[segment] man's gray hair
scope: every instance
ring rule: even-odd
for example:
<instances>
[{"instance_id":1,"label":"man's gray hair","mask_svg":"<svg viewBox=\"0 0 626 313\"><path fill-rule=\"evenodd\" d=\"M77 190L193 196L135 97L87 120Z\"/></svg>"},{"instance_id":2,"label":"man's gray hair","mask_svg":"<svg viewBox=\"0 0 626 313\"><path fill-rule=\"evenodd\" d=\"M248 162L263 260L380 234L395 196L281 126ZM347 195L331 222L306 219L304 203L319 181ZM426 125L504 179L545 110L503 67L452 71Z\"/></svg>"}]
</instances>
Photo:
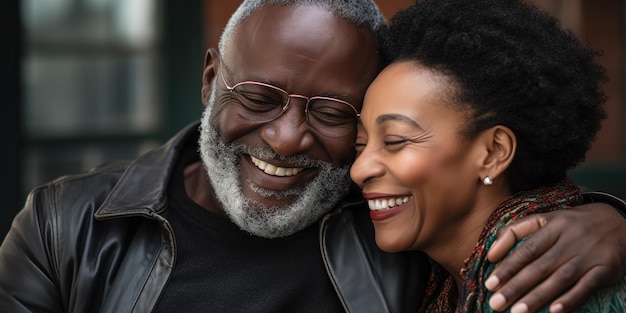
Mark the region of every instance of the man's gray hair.
<instances>
[{"instance_id":1,"label":"man's gray hair","mask_svg":"<svg viewBox=\"0 0 626 313\"><path fill-rule=\"evenodd\" d=\"M387 22L378 7L373 0L244 0L243 2L233 14L226 25L220 39L218 47L221 53L225 53L225 48L230 41L237 26L256 10L266 5L293 6L305 5L318 7L329 11L359 26L366 25L373 34L378 50L384 50L384 40L386 36Z\"/></svg>"}]
</instances>

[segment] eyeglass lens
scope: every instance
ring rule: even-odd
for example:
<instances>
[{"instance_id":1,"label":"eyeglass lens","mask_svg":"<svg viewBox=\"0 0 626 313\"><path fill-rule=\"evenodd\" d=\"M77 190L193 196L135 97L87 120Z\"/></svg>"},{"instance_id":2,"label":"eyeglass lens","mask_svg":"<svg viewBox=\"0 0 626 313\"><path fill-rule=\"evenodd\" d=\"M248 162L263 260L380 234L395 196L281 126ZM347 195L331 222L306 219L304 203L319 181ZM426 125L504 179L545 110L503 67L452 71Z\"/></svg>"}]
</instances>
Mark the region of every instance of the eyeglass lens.
<instances>
[{"instance_id":1,"label":"eyeglass lens","mask_svg":"<svg viewBox=\"0 0 626 313\"><path fill-rule=\"evenodd\" d=\"M294 105L294 99L290 98L288 94L282 90L254 82L243 82L234 86L231 91L232 100L240 104L243 109L240 115L248 120L261 123L271 121L277 118L290 106ZM306 118L311 126L322 135L334 137L342 136L354 130L357 114L351 106L335 99L323 97L312 97L308 102L305 110Z\"/></svg>"}]
</instances>

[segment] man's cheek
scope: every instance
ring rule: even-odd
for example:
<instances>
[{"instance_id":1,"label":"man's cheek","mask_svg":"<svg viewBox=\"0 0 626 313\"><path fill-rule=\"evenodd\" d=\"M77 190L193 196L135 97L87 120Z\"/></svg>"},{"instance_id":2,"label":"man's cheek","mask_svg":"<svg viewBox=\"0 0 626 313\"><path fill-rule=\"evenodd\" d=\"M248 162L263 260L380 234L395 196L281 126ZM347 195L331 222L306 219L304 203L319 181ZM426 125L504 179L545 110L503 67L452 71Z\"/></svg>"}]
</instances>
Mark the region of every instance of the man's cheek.
<instances>
[{"instance_id":1,"label":"man's cheek","mask_svg":"<svg viewBox=\"0 0 626 313\"><path fill-rule=\"evenodd\" d=\"M241 118L233 106L216 103L215 107L213 109L209 118L209 123L211 127L215 128L222 139L223 142L228 143L249 133L254 129L259 126L254 123Z\"/></svg>"},{"instance_id":2,"label":"man's cheek","mask_svg":"<svg viewBox=\"0 0 626 313\"><path fill-rule=\"evenodd\" d=\"M333 163L337 166L342 166L349 165L353 163L356 156L356 152L354 148L354 143L356 136L355 132L345 136L341 137L331 141L332 147L330 150L335 152L332 152Z\"/></svg>"}]
</instances>

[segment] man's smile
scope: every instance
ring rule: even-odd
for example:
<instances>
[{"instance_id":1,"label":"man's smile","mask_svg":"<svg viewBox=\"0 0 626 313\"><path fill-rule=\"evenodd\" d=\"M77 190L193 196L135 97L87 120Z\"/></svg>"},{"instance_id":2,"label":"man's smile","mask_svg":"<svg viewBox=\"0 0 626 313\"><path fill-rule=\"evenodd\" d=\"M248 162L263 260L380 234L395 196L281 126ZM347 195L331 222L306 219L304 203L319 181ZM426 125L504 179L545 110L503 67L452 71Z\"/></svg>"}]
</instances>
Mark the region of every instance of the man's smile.
<instances>
[{"instance_id":1,"label":"man's smile","mask_svg":"<svg viewBox=\"0 0 626 313\"><path fill-rule=\"evenodd\" d=\"M295 167L288 168L284 167L279 167L256 158L250 155L250 157L254 165L269 175L285 177L286 176L293 176L299 173L304 170L303 168Z\"/></svg>"}]
</instances>

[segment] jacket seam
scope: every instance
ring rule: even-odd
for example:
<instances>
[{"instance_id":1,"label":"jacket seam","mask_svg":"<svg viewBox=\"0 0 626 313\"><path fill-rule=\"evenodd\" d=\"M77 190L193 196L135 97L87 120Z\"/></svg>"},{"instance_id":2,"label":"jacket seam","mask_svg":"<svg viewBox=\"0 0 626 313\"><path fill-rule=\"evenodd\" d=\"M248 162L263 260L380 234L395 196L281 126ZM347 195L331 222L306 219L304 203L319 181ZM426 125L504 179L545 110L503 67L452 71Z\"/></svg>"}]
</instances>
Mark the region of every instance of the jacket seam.
<instances>
[{"instance_id":1,"label":"jacket seam","mask_svg":"<svg viewBox=\"0 0 626 313\"><path fill-rule=\"evenodd\" d=\"M326 225L329 219L343 211L343 207L324 216L320 224L319 236L320 246L321 253L326 272L340 301L341 304L345 311L346 312L350 312L348 307L344 296L337 284L337 280L335 276L332 272L330 268L329 260L326 247L325 238L325 233Z\"/></svg>"},{"instance_id":2,"label":"jacket seam","mask_svg":"<svg viewBox=\"0 0 626 313\"><path fill-rule=\"evenodd\" d=\"M623 200L610 194L604 192L594 191L589 191L585 192L581 192L586 201L593 203L599 202L607 204L614 208L622 217L626 218L626 202Z\"/></svg>"}]
</instances>

